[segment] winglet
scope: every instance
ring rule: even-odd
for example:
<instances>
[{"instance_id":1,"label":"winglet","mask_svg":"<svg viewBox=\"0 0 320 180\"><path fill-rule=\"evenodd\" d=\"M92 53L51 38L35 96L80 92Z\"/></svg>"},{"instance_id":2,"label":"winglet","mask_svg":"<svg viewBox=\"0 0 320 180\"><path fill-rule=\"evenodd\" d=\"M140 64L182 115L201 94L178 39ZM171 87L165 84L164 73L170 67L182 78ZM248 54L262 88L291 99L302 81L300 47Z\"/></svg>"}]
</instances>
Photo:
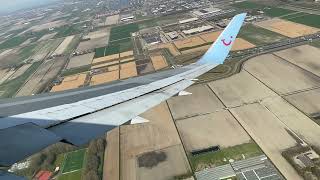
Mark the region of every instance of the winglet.
<instances>
[{"instance_id":1,"label":"winglet","mask_svg":"<svg viewBox=\"0 0 320 180\"><path fill-rule=\"evenodd\" d=\"M228 55L235 40L238 34L246 16L246 13L242 13L235 16L228 25L209 49L205 54L197 63L200 64L212 63L213 64L223 64L224 61Z\"/></svg>"}]
</instances>

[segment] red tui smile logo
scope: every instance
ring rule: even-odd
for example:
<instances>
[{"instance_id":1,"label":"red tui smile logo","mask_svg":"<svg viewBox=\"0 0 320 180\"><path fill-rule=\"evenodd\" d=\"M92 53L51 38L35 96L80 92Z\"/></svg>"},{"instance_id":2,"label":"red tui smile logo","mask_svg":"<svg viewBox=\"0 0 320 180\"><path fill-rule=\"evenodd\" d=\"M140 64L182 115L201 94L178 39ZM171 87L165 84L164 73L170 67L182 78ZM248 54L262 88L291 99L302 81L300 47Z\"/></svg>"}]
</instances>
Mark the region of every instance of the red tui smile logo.
<instances>
[{"instance_id":1,"label":"red tui smile logo","mask_svg":"<svg viewBox=\"0 0 320 180\"><path fill-rule=\"evenodd\" d=\"M224 45L227 46L231 45L233 36L230 36L230 39L227 43L226 39L223 39L221 40Z\"/></svg>"}]
</instances>

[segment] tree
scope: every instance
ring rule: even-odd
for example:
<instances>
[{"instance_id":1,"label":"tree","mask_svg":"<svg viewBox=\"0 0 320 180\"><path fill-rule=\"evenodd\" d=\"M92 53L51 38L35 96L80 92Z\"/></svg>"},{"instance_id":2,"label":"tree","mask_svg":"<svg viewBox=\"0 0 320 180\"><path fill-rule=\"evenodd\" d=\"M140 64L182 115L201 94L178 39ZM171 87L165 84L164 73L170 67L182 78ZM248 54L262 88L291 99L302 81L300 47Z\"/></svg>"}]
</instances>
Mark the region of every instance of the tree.
<instances>
[{"instance_id":1,"label":"tree","mask_svg":"<svg viewBox=\"0 0 320 180\"><path fill-rule=\"evenodd\" d=\"M92 170L90 171L89 171L85 174L84 175L82 179L85 180L99 180L99 177L97 173L95 172L97 171Z\"/></svg>"},{"instance_id":2,"label":"tree","mask_svg":"<svg viewBox=\"0 0 320 180\"><path fill-rule=\"evenodd\" d=\"M105 139L104 138L101 138L97 139L97 140L96 144L98 152L103 152L105 148Z\"/></svg>"}]
</instances>

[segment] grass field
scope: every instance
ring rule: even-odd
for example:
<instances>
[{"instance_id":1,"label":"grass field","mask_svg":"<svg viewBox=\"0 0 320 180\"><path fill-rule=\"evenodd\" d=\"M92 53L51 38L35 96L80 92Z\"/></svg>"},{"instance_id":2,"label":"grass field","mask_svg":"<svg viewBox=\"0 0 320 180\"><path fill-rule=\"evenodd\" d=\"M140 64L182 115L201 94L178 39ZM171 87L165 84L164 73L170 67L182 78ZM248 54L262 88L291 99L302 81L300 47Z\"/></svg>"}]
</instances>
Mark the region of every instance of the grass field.
<instances>
[{"instance_id":1,"label":"grass field","mask_svg":"<svg viewBox=\"0 0 320 180\"><path fill-rule=\"evenodd\" d=\"M0 97L3 98L9 98L14 96L15 94L25 82L37 69L40 66L41 62L35 62L37 63L33 63L33 65L26 71L20 76L19 77L15 79L4 83L0 85L0 90L1 94Z\"/></svg>"},{"instance_id":2,"label":"grass field","mask_svg":"<svg viewBox=\"0 0 320 180\"><path fill-rule=\"evenodd\" d=\"M246 143L244 144L243 144L223 149L217 152L212 152L194 156L189 156L191 164L194 169L198 169L203 165L209 164L217 166L229 163L228 160L230 159L237 160L241 160L242 158L242 154L247 158L263 154L261 150L257 144L253 143ZM228 161L224 161L225 158Z\"/></svg>"},{"instance_id":3,"label":"grass field","mask_svg":"<svg viewBox=\"0 0 320 180\"><path fill-rule=\"evenodd\" d=\"M74 151L67 154L65 156L64 164L62 168L62 174L78 170L82 168L84 159L85 158L86 150L87 149L82 149L80 150Z\"/></svg>"},{"instance_id":4,"label":"grass field","mask_svg":"<svg viewBox=\"0 0 320 180\"><path fill-rule=\"evenodd\" d=\"M256 45L262 45L272 43L286 38L286 37L266 29L252 25L253 24L249 24L243 27L242 28L239 34L239 37L244 39Z\"/></svg>"},{"instance_id":5,"label":"grass field","mask_svg":"<svg viewBox=\"0 0 320 180\"><path fill-rule=\"evenodd\" d=\"M120 26L113 27L111 30L110 37L110 42L121 39L125 39L130 38L131 34L131 33L135 32L139 30L139 25L135 23L131 23L133 24L128 24Z\"/></svg>"},{"instance_id":6,"label":"grass field","mask_svg":"<svg viewBox=\"0 0 320 180\"><path fill-rule=\"evenodd\" d=\"M316 27L316 28L320 28L320 15L310 14L308 14L304 13L306 14L295 17L289 16L284 17L284 19L294 22L302 24L309 26Z\"/></svg>"},{"instance_id":7,"label":"grass field","mask_svg":"<svg viewBox=\"0 0 320 180\"><path fill-rule=\"evenodd\" d=\"M65 174L60 175L58 179L59 180L81 180L82 172L81 170L77 170L77 171L71 173Z\"/></svg>"}]
</instances>

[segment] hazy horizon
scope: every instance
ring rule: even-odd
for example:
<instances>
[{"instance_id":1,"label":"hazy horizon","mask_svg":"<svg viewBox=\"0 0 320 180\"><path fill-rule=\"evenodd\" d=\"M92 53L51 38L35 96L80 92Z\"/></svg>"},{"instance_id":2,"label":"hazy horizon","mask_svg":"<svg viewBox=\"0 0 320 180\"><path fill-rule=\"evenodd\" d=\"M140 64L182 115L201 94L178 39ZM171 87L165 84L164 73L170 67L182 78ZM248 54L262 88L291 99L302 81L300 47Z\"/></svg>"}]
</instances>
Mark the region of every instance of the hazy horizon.
<instances>
[{"instance_id":1,"label":"hazy horizon","mask_svg":"<svg viewBox=\"0 0 320 180\"><path fill-rule=\"evenodd\" d=\"M59 0L40 0L42 1L36 0L9 0L11 1L4 0L0 0L0 5L1 3L0 10L0 14L8 13L16 11L22 9L35 7L47 4Z\"/></svg>"}]
</instances>

